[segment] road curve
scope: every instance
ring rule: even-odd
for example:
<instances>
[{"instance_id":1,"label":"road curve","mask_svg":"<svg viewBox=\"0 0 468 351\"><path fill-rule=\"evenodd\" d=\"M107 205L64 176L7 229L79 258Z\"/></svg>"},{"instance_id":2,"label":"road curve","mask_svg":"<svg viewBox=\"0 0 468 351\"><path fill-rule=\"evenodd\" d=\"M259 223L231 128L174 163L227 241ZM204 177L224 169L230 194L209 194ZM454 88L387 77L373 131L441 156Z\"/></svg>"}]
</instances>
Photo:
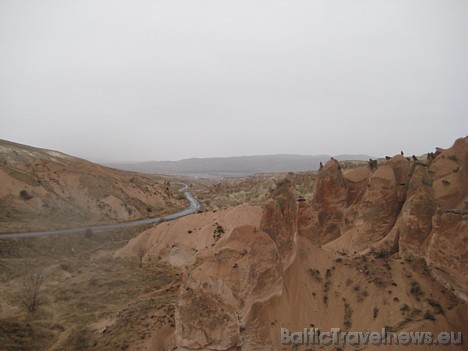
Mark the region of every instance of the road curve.
<instances>
[{"instance_id":1,"label":"road curve","mask_svg":"<svg viewBox=\"0 0 468 351\"><path fill-rule=\"evenodd\" d=\"M4 239L27 238L54 235L62 235L78 233L83 233L90 229L94 233L104 232L115 229L132 227L149 224L173 220L194 213L203 208L201 204L191 193L183 190L188 189L188 185L184 183L179 183L184 187L179 190L180 192L184 191L184 196L189 204L189 207L181 211L158 217L118 223L97 225L90 226L47 231L30 232L22 233L14 233L0 234L0 239Z\"/></svg>"}]
</instances>

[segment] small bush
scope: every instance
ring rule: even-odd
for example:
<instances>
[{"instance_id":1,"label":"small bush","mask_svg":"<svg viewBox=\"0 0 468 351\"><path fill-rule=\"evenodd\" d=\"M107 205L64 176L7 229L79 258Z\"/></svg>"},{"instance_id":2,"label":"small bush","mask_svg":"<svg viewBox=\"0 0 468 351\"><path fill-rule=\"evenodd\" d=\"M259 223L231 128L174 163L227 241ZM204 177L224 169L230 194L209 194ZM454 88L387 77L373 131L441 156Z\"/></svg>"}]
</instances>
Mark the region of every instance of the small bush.
<instances>
[{"instance_id":1,"label":"small bush","mask_svg":"<svg viewBox=\"0 0 468 351\"><path fill-rule=\"evenodd\" d=\"M309 275L316 281L320 283L322 282L322 280L321 275L319 270L310 268L308 271Z\"/></svg>"},{"instance_id":2,"label":"small bush","mask_svg":"<svg viewBox=\"0 0 468 351\"><path fill-rule=\"evenodd\" d=\"M352 317L353 311L348 303L344 299L344 329L349 331L352 326Z\"/></svg>"},{"instance_id":3,"label":"small bush","mask_svg":"<svg viewBox=\"0 0 468 351\"><path fill-rule=\"evenodd\" d=\"M383 249L380 250L375 253L375 257L381 259L388 259L388 252Z\"/></svg>"},{"instance_id":4,"label":"small bush","mask_svg":"<svg viewBox=\"0 0 468 351\"><path fill-rule=\"evenodd\" d=\"M433 300L428 299L427 302L433 307L435 315L436 314L444 314L442 306L440 304Z\"/></svg>"},{"instance_id":5,"label":"small bush","mask_svg":"<svg viewBox=\"0 0 468 351\"><path fill-rule=\"evenodd\" d=\"M381 278L377 277L375 277L372 281L372 283L376 284L375 285L380 287L383 286L384 283Z\"/></svg>"},{"instance_id":6,"label":"small bush","mask_svg":"<svg viewBox=\"0 0 468 351\"><path fill-rule=\"evenodd\" d=\"M378 307L374 307L373 312L373 317L374 321L376 319L378 315L379 309Z\"/></svg>"},{"instance_id":7,"label":"small bush","mask_svg":"<svg viewBox=\"0 0 468 351\"><path fill-rule=\"evenodd\" d=\"M26 201L32 199L33 197L33 196L29 194L26 190L21 190L19 194L22 199Z\"/></svg>"},{"instance_id":8,"label":"small bush","mask_svg":"<svg viewBox=\"0 0 468 351\"><path fill-rule=\"evenodd\" d=\"M185 195L183 193L179 193L179 195L177 197L178 200L185 200Z\"/></svg>"},{"instance_id":9,"label":"small bush","mask_svg":"<svg viewBox=\"0 0 468 351\"><path fill-rule=\"evenodd\" d=\"M435 317L431 312L427 311L426 312L424 315L424 317L426 320L430 320L435 321L436 319Z\"/></svg>"},{"instance_id":10,"label":"small bush","mask_svg":"<svg viewBox=\"0 0 468 351\"><path fill-rule=\"evenodd\" d=\"M218 241L225 232L224 228L220 225L221 224L216 223L216 228L213 233L213 238L216 240L214 241Z\"/></svg>"},{"instance_id":11,"label":"small bush","mask_svg":"<svg viewBox=\"0 0 468 351\"><path fill-rule=\"evenodd\" d=\"M34 313L42 302L40 298L40 295L43 282L43 276L35 274L27 277L27 278L23 283L21 293L22 303L29 313Z\"/></svg>"},{"instance_id":12,"label":"small bush","mask_svg":"<svg viewBox=\"0 0 468 351\"><path fill-rule=\"evenodd\" d=\"M412 281L411 283L411 287L410 292L412 294L416 297L417 300L419 300L420 296L424 295L423 294L419 285L416 281Z\"/></svg>"},{"instance_id":13,"label":"small bush","mask_svg":"<svg viewBox=\"0 0 468 351\"><path fill-rule=\"evenodd\" d=\"M328 303L328 292L330 288L331 282L331 270L327 268L325 276L325 281L323 287L323 302L327 307Z\"/></svg>"},{"instance_id":14,"label":"small bush","mask_svg":"<svg viewBox=\"0 0 468 351\"><path fill-rule=\"evenodd\" d=\"M410 308L407 304L403 304L401 308L400 309L401 312L406 312L410 310Z\"/></svg>"},{"instance_id":15,"label":"small bush","mask_svg":"<svg viewBox=\"0 0 468 351\"><path fill-rule=\"evenodd\" d=\"M453 161L457 161L457 159L456 155L452 155L448 156L448 160L449 159Z\"/></svg>"}]
</instances>

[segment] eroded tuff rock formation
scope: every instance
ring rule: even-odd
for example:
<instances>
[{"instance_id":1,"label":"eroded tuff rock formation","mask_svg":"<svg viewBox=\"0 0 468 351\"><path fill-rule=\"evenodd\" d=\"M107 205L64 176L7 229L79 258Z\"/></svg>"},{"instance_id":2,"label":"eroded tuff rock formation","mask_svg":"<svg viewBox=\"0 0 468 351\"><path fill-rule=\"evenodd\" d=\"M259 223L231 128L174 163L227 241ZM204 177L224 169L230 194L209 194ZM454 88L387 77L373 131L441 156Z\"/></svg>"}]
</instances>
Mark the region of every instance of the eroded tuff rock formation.
<instances>
[{"instance_id":1,"label":"eroded tuff rock formation","mask_svg":"<svg viewBox=\"0 0 468 351\"><path fill-rule=\"evenodd\" d=\"M297 208L296 201L291 188L291 182L287 179L278 182L276 189L273 192L271 199L265 203L263 215L261 223L261 229L269 234L269 235L276 245L279 254L283 261L289 258L293 250L294 237L293 233L296 233L297 229Z\"/></svg>"},{"instance_id":2,"label":"eroded tuff rock formation","mask_svg":"<svg viewBox=\"0 0 468 351\"><path fill-rule=\"evenodd\" d=\"M451 148L441 151L435 159L424 162L409 160L400 155L393 157L374 171L359 169L353 170L342 176L337 174L335 161L330 161L317 177L327 179L331 177L338 179L344 178L345 182L316 182L315 195L328 192L345 198L346 205L339 207L329 201L321 201L314 196L315 201L322 212L333 213L329 222L334 223L336 240L332 240L328 232L322 230L320 239L322 244L334 249L346 250L351 253L359 253L372 247L390 254L397 252L404 258L423 258L435 276L453 289L467 300L467 259L466 255L468 203L468 138L460 138ZM337 218L343 218L340 222Z\"/></svg>"},{"instance_id":3,"label":"eroded tuff rock formation","mask_svg":"<svg viewBox=\"0 0 468 351\"><path fill-rule=\"evenodd\" d=\"M320 327L323 331L333 327L355 330L379 330L385 326L400 330L466 330L468 310L466 305L467 277L467 192L468 138L458 139L452 148L440 151L436 157L424 161L410 160L398 155L371 168L366 167L343 171L337 161L331 160L320 170L314 186L312 200L296 202L288 179L278 183L270 199L262 207L244 205L217 212L199 214L161 225L142 234L121 251L118 256L133 255L142 245L147 249L145 260L161 259L182 269L179 297L175 310L175 326L164 330L165 339L170 334L166 349L193 350L266 350L295 349L291 346L280 345L280 327L298 331L310 326ZM378 347L385 350L404 350L405 346ZM134 350L145 349L140 345L135 345ZM355 348L343 347L347 351Z\"/></svg>"}]
</instances>

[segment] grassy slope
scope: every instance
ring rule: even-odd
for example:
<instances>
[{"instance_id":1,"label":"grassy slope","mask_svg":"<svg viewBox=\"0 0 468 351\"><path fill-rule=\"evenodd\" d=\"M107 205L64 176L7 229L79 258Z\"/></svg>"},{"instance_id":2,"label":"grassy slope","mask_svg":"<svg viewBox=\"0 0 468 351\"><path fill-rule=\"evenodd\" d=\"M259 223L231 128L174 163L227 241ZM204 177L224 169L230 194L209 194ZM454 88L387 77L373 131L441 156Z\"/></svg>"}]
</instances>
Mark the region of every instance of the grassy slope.
<instances>
[{"instance_id":1,"label":"grassy slope","mask_svg":"<svg viewBox=\"0 0 468 351\"><path fill-rule=\"evenodd\" d=\"M0 242L0 350L91 350L99 346L99 350L113 350L125 348L129 343L149 337L149 331L157 326L173 323L173 307L179 272L157 262L147 262L140 268L137 259L113 259L113 253L115 249L122 246L142 228L87 236L81 234L64 237L54 237L20 240L6 240ZM41 293L42 304L34 314L27 313L21 305L22 282L29 273L41 273L46 280Z\"/></svg>"}]
</instances>

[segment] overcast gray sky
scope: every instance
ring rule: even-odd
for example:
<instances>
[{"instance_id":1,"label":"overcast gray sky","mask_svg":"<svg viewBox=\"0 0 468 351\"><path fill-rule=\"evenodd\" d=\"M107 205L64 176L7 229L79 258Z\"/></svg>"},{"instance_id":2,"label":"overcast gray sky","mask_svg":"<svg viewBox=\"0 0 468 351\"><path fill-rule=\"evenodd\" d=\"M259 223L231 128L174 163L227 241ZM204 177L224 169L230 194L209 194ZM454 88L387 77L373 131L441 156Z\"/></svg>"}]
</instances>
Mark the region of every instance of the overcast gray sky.
<instances>
[{"instance_id":1,"label":"overcast gray sky","mask_svg":"<svg viewBox=\"0 0 468 351\"><path fill-rule=\"evenodd\" d=\"M365 153L378 156L397 153L402 149L411 154L421 154L437 146L448 147L456 138L468 134L468 0L371 0L367 1L237 0L233 1L79 0L0 0L0 138L36 146L55 149L84 158L110 161L179 159L183 158L283 153L317 154Z\"/></svg>"}]
</instances>

